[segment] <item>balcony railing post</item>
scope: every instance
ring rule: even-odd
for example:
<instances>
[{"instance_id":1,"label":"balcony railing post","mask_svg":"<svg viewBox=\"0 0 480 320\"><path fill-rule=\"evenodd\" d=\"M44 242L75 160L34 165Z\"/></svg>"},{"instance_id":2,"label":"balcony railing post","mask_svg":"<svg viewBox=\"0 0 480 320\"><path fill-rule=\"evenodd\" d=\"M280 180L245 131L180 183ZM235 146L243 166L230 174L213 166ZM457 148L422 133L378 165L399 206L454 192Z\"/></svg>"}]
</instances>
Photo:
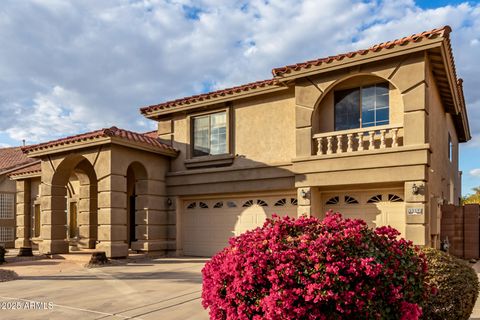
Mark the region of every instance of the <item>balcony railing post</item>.
<instances>
[{"instance_id":1,"label":"balcony railing post","mask_svg":"<svg viewBox=\"0 0 480 320\"><path fill-rule=\"evenodd\" d=\"M357 134L358 138L358 151L363 151L365 150L364 145L363 137L363 133L359 133Z\"/></svg>"},{"instance_id":2,"label":"balcony railing post","mask_svg":"<svg viewBox=\"0 0 480 320\"><path fill-rule=\"evenodd\" d=\"M343 135L338 135L336 136L337 138L337 148L336 152L339 153L343 153L343 143L342 139Z\"/></svg>"},{"instance_id":3,"label":"balcony railing post","mask_svg":"<svg viewBox=\"0 0 480 320\"><path fill-rule=\"evenodd\" d=\"M332 141L333 137L332 136L328 136L327 139L327 150L328 151L325 153L329 155L333 153L332 146Z\"/></svg>"},{"instance_id":4,"label":"balcony railing post","mask_svg":"<svg viewBox=\"0 0 480 320\"><path fill-rule=\"evenodd\" d=\"M385 149L386 147L386 130L384 129L382 130L380 130L381 135L380 138L380 147L381 149Z\"/></svg>"},{"instance_id":5,"label":"balcony railing post","mask_svg":"<svg viewBox=\"0 0 480 320\"><path fill-rule=\"evenodd\" d=\"M319 133L314 135L312 139L316 140L317 149L316 154L319 155L328 155L370 150L395 148L403 145L402 141L403 133L403 127L400 125L385 125L381 126L364 128L352 129L342 131ZM390 138L392 142L390 144Z\"/></svg>"},{"instance_id":6,"label":"balcony railing post","mask_svg":"<svg viewBox=\"0 0 480 320\"><path fill-rule=\"evenodd\" d=\"M374 141L375 131L369 131L369 150L374 150L375 148Z\"/></svg>"},{"instance_id":7,"label":"balcony railing post","mask_svg":"<svg viewBox=\"0 0 480 320\"><path fill-rule=\"evenodd\" d=\"M392 147L398 147L398 130L400 129L396 128L393 128L392 130L393 134L392 141Z\"/></svg>"},{"instance_id":8,"label":"balcony railing post","mask_svg":"<svg viewBox=\"0 0 480 320\"><path fill-rule=\"evenodd\" d=\"M347 152L353 152L353 134L347 134Z\"/></svg>"},{"instance_id":9,"label":"balcony railing post","mask_svg":"<svg viewBox=\"0 0 480 320\"><path fill-rule=\"evenodd\" d=\"M322 146L323 148L322 142L324 139L320 137L321 138L316 138L317 146L317 155L322 155L323 153L323 151Z\"/></svg>"}]
</instances>

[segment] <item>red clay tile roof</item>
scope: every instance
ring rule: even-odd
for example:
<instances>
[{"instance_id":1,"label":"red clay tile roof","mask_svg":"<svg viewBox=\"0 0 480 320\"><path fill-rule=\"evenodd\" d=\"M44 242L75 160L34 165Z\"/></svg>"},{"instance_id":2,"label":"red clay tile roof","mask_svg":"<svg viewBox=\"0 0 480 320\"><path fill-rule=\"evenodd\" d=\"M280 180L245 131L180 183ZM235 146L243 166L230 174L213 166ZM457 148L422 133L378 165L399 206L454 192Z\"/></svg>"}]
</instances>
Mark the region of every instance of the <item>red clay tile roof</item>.
<instances>
[{"instance_id":1,"label":"red clay tile roof","mask_svg":"<svg viewBox=\"0 0 480 320\"><path fill-rule=\"evenodd\" d=\"M65 145L83 141L93 140L98 138L109 137L115 137L156 147L157 148L172 152L177 152L174 148L161 142L157 139L143 134L114 127L111 127L77 135L67 137L35 145L32 145L22 148L22 152L28 153L33 151L37 151L62 145Z\"/></svg>"},{"instance_id":2,"label":"red clay tile roof","mask_svg":"<svg viewBox=\"0 0 480 320\"><path fill-rule=\"evenodd\" d=\"M377 44L367 49L351 52L304 62L292 65L272 69L273 79L254 82L234 87L207 93L182 98L158 104L140 108L140 112L145 115L151 112L189 104L211 99L221 96L231 95L260 87L274 86L280 84L281 76L285 74L320 65L342 60L346 58L352 58L358 55L364 55L370 52L377 52L386 49L390 49L397 46L405 45L411 42L418 42L424 39L433 39L442 36L448 39L451 29L448 25L444 27L423 32L399 39L383 43ZM452 60L451 62L455 72L454 64ZM447 41L449 46L449 41Z\"/></svg>"},{"instance_id":3,"label":"red clay tile roof","mask_svg":"<svg viewBox=\"0 0 480 320\"><path fill-rule=\"evenodd\" d=\"M400 46L405 45L411 42L418 42L424 39L433 39L440 36L447 37L452 30L449 26L444 26L444 27L420 33L414 34L410 36L383 43L377 44L367 49L358 50L353 52L345 53L332 56L304 62L273 69L272 72L275 78L294 71L297 71L326 63L327 64L335 61L339 61L345 58L352 58L358 55L364 55L370 52L377 52L386 49L390 49L396 46Z\"/></svg>"},{"instance_id":4,"label":"red clay tile roof","mask_svg":"<svg viewBox=\"0 0 480 320\"><path fill-rule=\"evenodd\" d=\"M21 147L12 147L10 148L4 148L0 149L0 173L14 168L23 165L36 161L35 159L29 158L22 152Z\"/></svg>"},{"instance_id":5,"label":"red clay tile roof","mask_svg":"<svg viewBox=\"0 0 480 320\"><path fill-rule=\"evenodd\" d=\"M158 131L156 130L152 130L154 131L151 131L143 133L143 135L153 138L158 138Z\"/></svg>"},{"instance_id":6,"label":"red clay tile roof","mask_svg":"<svg viewBox=\"0 0 480 320\"><path fill-rule=\"evenodd\" d=\"M141 114L146 114L153 111L160 110L182 105L186 105L197 102L219 97L235 94L236 93L245 92L253 89L266 87L271 86L278 85L278 81L275 79L270 79L266 80L258 81L242 85L224 89L202 94L182 98L171 101L166 102L159 104L143 107L140 110Z\"/></svg>"},{"instance_id":7,"label":"red clay tile roof","mask_svg":"<svg viewBox=\"0 0 480 320\"><path fill-rule=\"evenodd\" d=\"M11 172L7 175L10 176L14 176L26 174L40 173L41 171L41 165L40 161L36 161L30 165Z\"/></svg>"}]
</instances>

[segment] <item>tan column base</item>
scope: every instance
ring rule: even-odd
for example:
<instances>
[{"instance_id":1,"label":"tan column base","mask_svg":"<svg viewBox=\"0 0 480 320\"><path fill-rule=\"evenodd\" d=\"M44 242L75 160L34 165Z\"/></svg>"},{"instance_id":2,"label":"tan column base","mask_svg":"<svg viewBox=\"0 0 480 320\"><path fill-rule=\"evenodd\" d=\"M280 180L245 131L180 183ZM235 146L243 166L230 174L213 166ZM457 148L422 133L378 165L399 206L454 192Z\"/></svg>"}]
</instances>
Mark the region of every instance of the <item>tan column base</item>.
<instances>
[{"instance_id":1,"label":"tan column base","mask_svg":"<svg viewBox=\"0 0 480 320\"><path fill-rule=\"evenodd\" d=\"M24 247L31 247L31 243L30 241L23 238L19 238L15 240L15 242L14 247L18 249Z\"/></svg>"},{"instance_id":2,"label":"tan column base","mask_svg":"<svg viewBox=\"0 0 480 320\"><path fill-rule=\"evenodd\" d=\"M96 245L96 250L99 251L104 251L109 258L123 258L128 256L128 246L126 243L120 242L101 242Z\"/></svg>"},{"instance_id":3,"label":"tan column base","mask_svg":"<svg viewBox=\"0 0 480 320\"><path fill-rule=\"evenodd\" d=\"M39 243L39 250L41 254L49 254L68 253L69 251L69 244L67 241L63 240L43 240L43 241Z\"/></svg>"}]
</instances>

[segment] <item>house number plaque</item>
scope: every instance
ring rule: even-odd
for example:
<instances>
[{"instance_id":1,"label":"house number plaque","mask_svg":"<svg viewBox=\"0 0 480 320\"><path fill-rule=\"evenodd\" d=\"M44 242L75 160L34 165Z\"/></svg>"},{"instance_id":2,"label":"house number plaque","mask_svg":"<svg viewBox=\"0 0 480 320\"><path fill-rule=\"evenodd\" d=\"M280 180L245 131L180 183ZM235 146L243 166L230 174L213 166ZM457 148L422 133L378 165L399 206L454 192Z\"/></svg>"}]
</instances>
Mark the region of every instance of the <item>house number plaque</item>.
<instances>
[{"instance_id":1,"label":"house number plaque","mask_svg":"<svg viewBox=\"0 0 480 320\"><path fill-rule=\"evenodd\" d=\"M408 208L407 210L407 214L410 215L423 215L423 208Z\"/></svg>"}]
</instances>

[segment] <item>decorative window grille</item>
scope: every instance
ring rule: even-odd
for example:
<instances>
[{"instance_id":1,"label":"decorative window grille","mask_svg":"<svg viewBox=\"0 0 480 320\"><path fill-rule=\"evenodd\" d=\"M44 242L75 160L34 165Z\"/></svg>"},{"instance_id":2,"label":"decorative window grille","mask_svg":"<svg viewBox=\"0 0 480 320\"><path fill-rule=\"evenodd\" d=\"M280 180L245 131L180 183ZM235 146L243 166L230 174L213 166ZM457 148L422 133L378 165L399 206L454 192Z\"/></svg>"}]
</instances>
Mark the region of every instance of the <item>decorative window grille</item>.
<instances>
[{"instance_id":1,"label":"decorative window grille","mask_svg":"<svg viewBox=\"0 0 480 320\"><path fill-rule=\"evenodd\" d=\"M14 241L14 228L10 227L0 227L0 243L3 243L10 242Z\"/></svg>"},{"instance_id":2,"label":"decorative window grille","mask_svg":"<svg viewBox=\"0 0 480 320\"><path fill-rule=\"evenodd\" d=\"M286 204L286 200L284 197L283 199L279 199L274 205L275 206L285 206Z\"/></svg>"},{"instance_id":3,"label":"decorative window grille","mask_svg":"<svg viewBox=\"0 0 480 320\"><path fill-rule=\"evenodd\" d=\"M340 197L336 196L331 198L326 202L327 205L331 205L338 204L339 202L339 198Z\"/></svg>"},{"instance_id":4,"label":"decorative window grille","mask_svg":"<svg viewBox=\"0 0 480 320\"><path fill-rule=\"evenodd\" d=\"M199 202L199 207L203 209L209 208L208 207L208 205L207 204L203 202Z\"/></svg>"},{"instance_id":5,"label":"decorative window grille","mask_svg":"<svg viewBox=\"0 0 480 320\"><path fill-rule=\"evenodd\" d=\"M388 196L388 200L392 202L403 202L403 199L397 195L393 194L389 194Z\"/></svg>"},{"instance_id":6,"label":"decorative window grille","mask_svg":"<svg viewBox=\"0 0 480 320\"><path fill-rule=\"evenodd\" d=\"M250 207L254 204L253 200L249 200L243 204L242 207Z\"/></svg>"},{"instance_id":7,"label":"decorative window grille","mask_svg":"<svg viewBox=\"0 0 480 320\"><path fill-rule=\"evenodd\" d=\"M359 203L357 199L356 201L356 199L352 197L347 195L344 199L346 204L357 204Z\"/></svg>"},{"instance_id":8,"label":"decorative window grille","mask_svg":"<svg viewBox=\"0 0 480 320\"><path fill-rule=\"evenodd\" d=\"M265 207L269 205L263 200L258 199L257 202L258 205L261 206Z\"/></svg>"},{"instance_id":9,"label":"decorative window grille","mask_svg":"<svg viewBox=\"0 0 480 320\"><path fill-rule=\"evenodd\" d=\"M14 219L14 194L8 193L0 193L0 219Z\"/></svg>"},{"instance_id":10,"label":"decorative window grille","mask_svg":"<svg viewBox=\"0 0 480 320\"><path fill-rule=\"evenodd\" d=\"M297 204L297 199L295 198L291 198L290 200L292 205L296 206Z\"/></svg>"},{"instance_id":11,"label":"decorative window grille","mask_svg":"<svg viewBox=\"0 0 480 320\"><path fill-rule=\"evenodd\" d=\"M222 208L223 206L223 202L219 201L221 202L214 203L216 204L212 207L215 208Z\"/></svg>"},{"instance_id":12,"label":"decorative window grille","mask_svg":"<svg viewBox=\"0 0 480 320\"><path fill-rule=\"evenodd\" d=\"M196 208L197 205L196 202L194 202L190 203L187 207L187 209L192 209Z\"/></svg>"},{"instance_id":13,"label":"decorative window grille","mask_svg":"<svg viewBox=\"0 0 480 320\"><path fill-rule=\"evenodd\" d=\"M237 207L237 204L233 201L227 201L227 205L229 208L233 208Z\"/></svg>"},{"instance_id":14,"label":"decorative window grille","mask_svg":"<svg viewBox=\"0 0 480 320\"><path fill-rule=\"evenodd\" d=\"M382 195L374 195L376 196L372 196L367 202L368 203L377 203L382 201Z\"/></svg>"}]
</instances>

